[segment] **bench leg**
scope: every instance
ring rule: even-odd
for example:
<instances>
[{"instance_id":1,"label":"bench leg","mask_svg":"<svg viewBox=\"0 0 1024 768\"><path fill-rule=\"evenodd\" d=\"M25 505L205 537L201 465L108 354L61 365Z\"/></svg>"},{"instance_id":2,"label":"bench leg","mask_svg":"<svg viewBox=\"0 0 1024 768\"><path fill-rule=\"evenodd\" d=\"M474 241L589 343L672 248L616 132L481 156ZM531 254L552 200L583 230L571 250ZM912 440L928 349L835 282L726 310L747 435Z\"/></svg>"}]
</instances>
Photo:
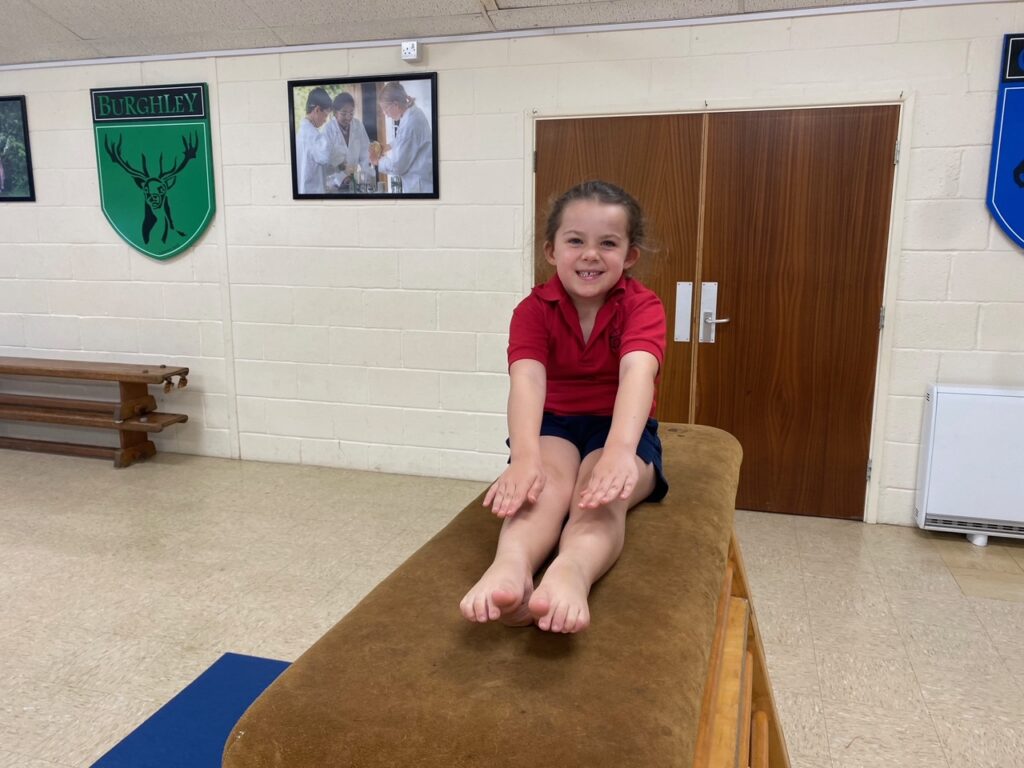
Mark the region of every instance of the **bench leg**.
<instances>
[{"instance_id":1,"label":"bench leg","mask_svg":"<svg viewBox=\"0 0 1024 768\"><path fill-rule=\"evenodd\" d=\"M147 438L145 432L119 431L120 447L114 451L114 468L123 468L129 466L136 461L143 460L155 455L156 451L155 444Z\"/></svg>"}]
</instances>

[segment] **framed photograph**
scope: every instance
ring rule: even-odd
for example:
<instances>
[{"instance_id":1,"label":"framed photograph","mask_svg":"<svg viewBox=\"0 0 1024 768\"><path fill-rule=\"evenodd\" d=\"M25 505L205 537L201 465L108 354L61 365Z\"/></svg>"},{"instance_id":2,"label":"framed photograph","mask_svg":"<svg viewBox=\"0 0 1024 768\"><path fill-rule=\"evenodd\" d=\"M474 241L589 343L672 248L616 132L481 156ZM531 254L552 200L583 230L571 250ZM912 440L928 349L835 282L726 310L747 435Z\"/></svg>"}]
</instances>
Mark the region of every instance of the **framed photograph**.
<instances>
[{"instance_id":1,"label":"framed photograph","mask_svg":"<svg viewBox=\"0 0 1024 768\"><path fill-rule=\"evenodd\" d=\"M0 202L30 202L35 200L34 182L33 180L25 97L21 96L0 97Z\"/></svg>"},{"instance_id":2,"label":"framed photograph","mask_svg":"<svg viewBox=\"0 0 1024 768\"><path fill-rule=\"evenodd\" d=\"M288 81L293 199L438 198L437 81L436 73Z\"/></svg>"}]
</instances>

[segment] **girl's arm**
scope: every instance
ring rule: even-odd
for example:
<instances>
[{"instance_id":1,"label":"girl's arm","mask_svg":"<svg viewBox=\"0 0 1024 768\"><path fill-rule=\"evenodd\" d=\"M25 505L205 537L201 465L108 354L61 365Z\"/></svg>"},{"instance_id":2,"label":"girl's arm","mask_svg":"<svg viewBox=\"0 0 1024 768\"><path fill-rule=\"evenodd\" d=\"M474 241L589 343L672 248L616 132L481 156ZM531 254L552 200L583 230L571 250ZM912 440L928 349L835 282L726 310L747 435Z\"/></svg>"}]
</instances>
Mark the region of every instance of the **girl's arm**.
<instances>
[{"instance_id":1,"label":"girl's arm","mask_svg":"<svg viewBox=\"0 0 1024 768\"><path fill-rule=\"evenodd\" d=\"M540 454L540 429L546 392L546 368L538 360L521 359L512 363L509 370L510 386L508 405L508 423L510 439L511 459L509 466L488 490L483 503L498 517L512 517L525 502L535 503L545 483L545 476Z\"/></svg>"},{"instance_id":2,"label":"girl's arm","mask_svg":"<svg viewBox=\"0 0 1024 768\"><path fill-rule=\"evenodd\" d=\"M614 405L611 429L601 457L595 466L587 486L581 494L580 507L595 508L616 498L628 499L635 488L639 475L635 459L637 446L649 415L654 396L655 380L659 367L658 359L647 351L632 351L621 357L619 369L619 384Z\"/></svg>"}]
</instances>

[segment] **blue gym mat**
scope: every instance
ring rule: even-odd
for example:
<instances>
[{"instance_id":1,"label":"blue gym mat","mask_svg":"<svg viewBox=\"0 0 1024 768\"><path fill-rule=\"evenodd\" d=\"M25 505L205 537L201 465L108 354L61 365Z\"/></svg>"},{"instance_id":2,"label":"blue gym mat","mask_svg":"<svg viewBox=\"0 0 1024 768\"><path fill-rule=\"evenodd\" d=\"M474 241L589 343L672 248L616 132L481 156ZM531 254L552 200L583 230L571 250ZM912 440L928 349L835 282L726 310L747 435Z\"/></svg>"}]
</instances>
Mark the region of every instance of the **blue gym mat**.
<instances>
[{"instance_id":1,"label":"blue gym mat","mask_svg":"<svg viewBox=\"0 0 1024 768\"><path fill-rule=\"evenodd\" d=\"M251 703L289 666L288 662L230 653L226 653L183 690L95 763L92 768L219 768L224 745L234 725Z\"/></svg>"}]
</instances>

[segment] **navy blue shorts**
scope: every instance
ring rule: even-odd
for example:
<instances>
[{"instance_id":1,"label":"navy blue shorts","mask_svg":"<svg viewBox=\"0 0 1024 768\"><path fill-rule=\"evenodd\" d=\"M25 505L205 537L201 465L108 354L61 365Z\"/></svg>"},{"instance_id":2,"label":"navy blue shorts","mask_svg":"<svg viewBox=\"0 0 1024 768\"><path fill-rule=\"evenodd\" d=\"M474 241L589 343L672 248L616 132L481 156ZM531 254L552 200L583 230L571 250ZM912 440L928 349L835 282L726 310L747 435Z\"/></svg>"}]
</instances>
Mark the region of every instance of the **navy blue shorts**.
<instances>
[{"instance_id":1,"label":"navy blue shorts","mask_svg":"<svg viewBox=\"0 0 1024 768\"><path fill-rule=\"evenodd\" d=\"M612 416L575 415L565 416L544 412L540 432L541 436L553 436L562 438L572 443L579 451L581 460L594 451L604 447L610 430L612 420ZM655 470L655 487L645 502L659 502L668 493L668 485L663 473L662 462L662 445L657 433L658 421L649 417L641 436L635 453L646 463L653 465Z\"/></svg>"}]
</instances>

